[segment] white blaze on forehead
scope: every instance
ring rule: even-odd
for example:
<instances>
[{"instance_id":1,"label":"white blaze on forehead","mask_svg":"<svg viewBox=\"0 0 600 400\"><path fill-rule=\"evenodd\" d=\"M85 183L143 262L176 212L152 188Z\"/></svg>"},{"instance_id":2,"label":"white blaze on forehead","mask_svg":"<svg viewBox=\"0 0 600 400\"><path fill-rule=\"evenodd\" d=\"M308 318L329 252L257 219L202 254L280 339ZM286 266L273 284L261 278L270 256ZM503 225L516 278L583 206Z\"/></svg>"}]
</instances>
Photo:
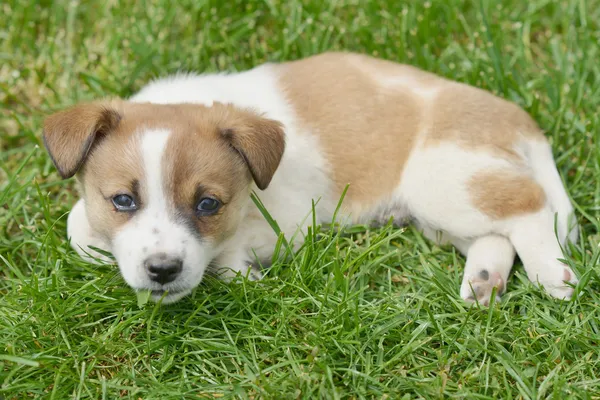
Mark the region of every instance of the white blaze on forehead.
<instances>
[{"instance_id":1,"label":"white blaze on forehead","mask_svg":"<svg viewBox=\"0 0 600 400\"><path fill-rule=\"evenodd\" d=\"M167 212L167 201L166 197L163 173L163 157L170 132L167 130L154 130L145 132L142 138L141 148L145 174L146 196L146 207Z\"/></svg>"}]
</instances>

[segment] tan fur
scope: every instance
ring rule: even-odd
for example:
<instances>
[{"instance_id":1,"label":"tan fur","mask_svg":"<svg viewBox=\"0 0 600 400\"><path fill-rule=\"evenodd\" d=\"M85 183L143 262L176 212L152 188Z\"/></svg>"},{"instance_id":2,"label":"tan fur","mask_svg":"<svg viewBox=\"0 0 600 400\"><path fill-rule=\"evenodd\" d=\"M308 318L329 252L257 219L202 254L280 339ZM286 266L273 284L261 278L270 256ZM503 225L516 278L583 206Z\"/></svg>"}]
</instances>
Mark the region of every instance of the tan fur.
<instances>
[{"instance_id":1,"label":"tan fur","mask_svg":"<svg viewBox=\"0 0 600 400\"><path fill-rule=\"evenodd\" d=\"M364 73L374 76L391 78L400 75L407 84L399 86L399 90L420 87L438 92L430 99L422 99L420 102L425 119L422 124L425 145L434 145L440 142L452 140L460 145L475 149L489 151L501 156L511 158L518 157L513 148L520 138L546 140L536 122L525 111L515 104L496 96L489 92L475 87L449 80L411 66L365 56L346 54L342 56L351 59L353 64L360 66Z\"/></svg>"},{"instance_id":2,"label":"tan fur","mask_svg":"<svg viewBox=\"0 0 600 400\"><path fill-rule=\"evenodd\" d=\"M483 213L493 218L502 219L522 214L534 212L540 210L544 206L546 199L545 193L540 185L531 178L519 173L498 170L496 171L483 172L472 177L469 182L469 188L472 198L473 204Z\"/></svg>"},{"instance_id":3,"label":"tan fur","mask_svg":"<svg viewBox=\"0 0 600 400\"><path fill-rule=\"evenodd\" d=\"M521 138L546 140L538 126L530 116L517 105L495 96L483 90L462 84L450 82L442 88L432 104L431 121L427 133L425 145L435 145L443 141L452 141L458 145L476 150L482 150L490 152L498 156L516 161L520 160L516 147Z\"/></svg>"},{"instance_id":4,"label":"tan fur","mask_svg":"<svg viewBox=\"0 0 600 400\"><path fill-rule=\"evenodd\" d=\"M403 167L414 144L423 115L418 106L416 97L410 93L378 87L369 76L346 60L347 54L328 53L316 57L280 65L280 80L282 87L297 113L299 123L317 135L326 157L332 168L338 196L347 184L351 184L345 203L352 208L368 208L376 206L377 201L389 196L399 182Z\"/></svg>"},{"instance_id":5,"label":"tan fur","mask_svg":"<svg viewBox=\"0 0 600 400\"><path fill-rule=\"evenodd\" d=\"M70 167L82 161L64 158L67 153L81 148L83 142L89 141L89 148L83 155L88 155L78 175L91 225L108 240L128 220L131 214L115 211L111 198L117 194L135 195L141 209L147 198L142 156L137 132L147 129L168 129L171 133L164 157L164 172L166 193L173 196L174 212L188 219L202 236L222 240L236 229L231 223L240 219L230 214L238 214L249 194L249 184L253 176L261 188L267 187L279 163L284 151L284 135L280 123L263 118L252 112L221 104L215 104L211 107L188 104L168 105L140 104L116 100L81 105L50 117L47 123L49 135L49 151L61 161L69 163ZM215 197L224 204L217 215L198 219L194 214L196 203L203 196ZM104 122L105 114L115 116L117 122L109 126ZM92 136L96 126L102 126L102 135ZM83 121L77 120L76 115L85 117ZM137 189L140 193L131 193ZM266 140L268 145L261 145Z\"/></svg>"},{"instance_id":6,"label":"tan fur","mask_svg":"<svg viewBox=\"0 0 600 400\"><path fill-rule=\"evenodd\" d=\"M84 166L84 174L77 177L83 190L83 196L86 202L87 214L91 224L102 237L108 239L116 233L118 227L126 223L132 214L115 211L111 198L117 194L134 194L134 183L139 181L140 201L142 206L146 198L142 183L144 176L142 164L142 157L139 151L139 146L135 143L136 139L131 133L121 135L111 135L105 139L103 144L95 149Z\"/></svg>"},{"instance_id":7,"label":"tan fur","mask_svg":"<svg viewBox=\"0 0 600 400\"><path fill-rule=\"evenodd\" d=\"M165 152L167 184L167 193L174 193L174 202L179 212L193 224L202 237L208 237L221 241L233 234L250 193L249 181L251 175L259 187L266 188L277 168L284 151L284 135L279 123L261 117L251 112L238 109L227 105L216 104L211 108L204 109L202 113L193 110L190 116L194 122L194 130L174 130ZM221 201L223 205L217 214L206 217L196 217L193 212L196 204L202 197L212 197Z\"/></svg>"},{"instance_id":8,"label":"tan fur","mask_svg":"<svg viewBox=\"0 0 600 400\"><path fill-rule=\"evenodd\" d=\"M302 60L279 65L281 87L297 113L298 122L318 138L333 172L333 177L339 193L347 184L351 184L346 203L350 207L367 209L376 205L377 201L388 197L399 183L404 164L416 143L425 146L434 146L446 140L477 151L486 151L519 164L524 163L517 149L519 138L534 138L546 140L535 122L518 106L477 88L453 82L413 67L351 53L326 53ZM431 97L421 96L416 88L435 92ZM398 84L382 85L381 79L400 80Z\"/></svg>"},{"instance_id":9,"label":"tan fur","mask_svg":"<svg viewBox=\"0 0 600 400\"><path fill-rule=\"evenodd\" d=\"M333 57L339 58L341 62L350 63L372 79L376 77L392 77L400 75L406 79L406 80L427 88L439 86L451 82L442 78L439 76L410 65L402 64L395 62L354 53L329 53Z\"/></svg>"}]
</instances>

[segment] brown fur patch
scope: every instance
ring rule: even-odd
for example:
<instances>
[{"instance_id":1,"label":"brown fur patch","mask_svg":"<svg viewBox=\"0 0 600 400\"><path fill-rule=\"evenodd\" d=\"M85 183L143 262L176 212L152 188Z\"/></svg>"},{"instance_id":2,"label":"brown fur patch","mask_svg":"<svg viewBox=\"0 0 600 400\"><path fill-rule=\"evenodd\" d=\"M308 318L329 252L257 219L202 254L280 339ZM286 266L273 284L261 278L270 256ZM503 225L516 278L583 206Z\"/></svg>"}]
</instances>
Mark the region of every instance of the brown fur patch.
<instances>
[{"instance_id":1,"label":"brown fur patch","mask_svg":"<svg viewBox=\"0 0 600 400\"><path fill-rule=\"evenodd\" d=\"M257 185L266 188L279 163L283 153L283 134L279 123L262 118L256 114L227 105L215 104L214 106L193 116L194 130L174 130L165 151L165 171L167 192L173 194L177 212L203 237L210 237L218 242L232 235L239 224L241 215L249 199L251 175L257 181ZM196 204L204 197L214 197L223 204L217 213L209 216L196 216L195 211Z\"/></svg>"},{"instance_id":2,"label":"brown fur patch","mask_svg":"<svg viewBox=\"0 0 600 400\"><path fill-rule=\"evenodd\" d=\"M487 151L497 156L515 161L522 161L516 150L516 146L521 138L546 140L535 121L523 110L515 104L495 96L486 91L459 83L449 82L440 89L432 104L431 121L427 131L426 145L435 145L444 141L451 141L462 147Z\"/></svg>"},{"instance_id":3,"label":"brown fur patch","mask_svg":"<svg viewBox=\"0 0 600 400\"><path fill-rule=\"evenodd\" d=\"M491 217L501 219L509 217L538 211L544 206L546 199L545 193L540 185L530 177L514 172L503 170L498 170L494 171L484 172L474 175L469 182L469 189L473 203L481 212Z\"/></svg>"},{"instance_id":4,"label":"brown fur patch","mask_svg":"<svg viewBox=\"0 0 600 400\"><path fill-rule=\"evenodd\" d=\"M122 116L121 122L111 131L104 134L101 141L95 145L85 161L77 177L85 199L88 218L91 226L106 239L110 239L116 232L118 228L129 220L133 214L123 212L118 212L112 203L112 197L118 194L126 194L134 196L137 205L143 207L146 197L144 179L143 161L140 146L139 138L134 135L136 128L132 122L132 115L128 109L126 113L125 103L118 101L111 103L112 108ZM135 116L142 119L143 115Z\"/></svg>"},{"instance_id":5,"label":"brown fur patch","mask_svg":"<svg viewBox=\"0 0 600 400\"><path fill-rule=\"evenodd\" d=\"M387 89L374 83L373 78L351 62L351 58L359 57L376 69L380 66L401 72L397 65L365 57L339 53L328 53L307 59L279 65L280 84L288 99L295 108L299 124L317 137L327 160L331 165L338 196L347 184L351 185L344 203L351 208L369 209L391 194L399 182L404 165L415 142L423 115L418 105L418 100L411 93Z\"/></svg>"}]
</instances>

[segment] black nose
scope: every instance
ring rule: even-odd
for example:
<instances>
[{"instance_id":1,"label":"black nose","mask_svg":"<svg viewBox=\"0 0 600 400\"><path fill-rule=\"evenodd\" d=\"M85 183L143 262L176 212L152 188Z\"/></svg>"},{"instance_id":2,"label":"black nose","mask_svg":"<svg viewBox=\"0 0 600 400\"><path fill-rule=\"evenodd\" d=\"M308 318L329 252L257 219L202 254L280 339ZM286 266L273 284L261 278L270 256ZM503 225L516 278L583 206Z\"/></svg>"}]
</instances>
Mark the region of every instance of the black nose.
<instances>
[{"instance_id":1,"label":"black nose","mask_svg":"<svg viewBox=\"0 0 600 400\"><path fill-rule=\"evenodd\" d=\"M145 260L144 265L151 280L161 284L165 284L174 281L182 270L182 261L178 258L169 257L164 253L160 253L149 257Z\"/></svg>"}]
</instances>

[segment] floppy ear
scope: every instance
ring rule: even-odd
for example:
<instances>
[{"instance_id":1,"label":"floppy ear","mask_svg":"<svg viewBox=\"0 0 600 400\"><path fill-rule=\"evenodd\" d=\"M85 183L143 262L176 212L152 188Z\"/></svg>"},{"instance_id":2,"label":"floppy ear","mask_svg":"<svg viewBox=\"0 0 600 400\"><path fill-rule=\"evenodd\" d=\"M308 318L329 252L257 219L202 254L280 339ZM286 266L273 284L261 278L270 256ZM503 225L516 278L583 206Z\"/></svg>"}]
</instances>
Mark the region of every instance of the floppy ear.
<instances>
[{"instance_id":1,"label":"floppy ear","mask_svg":"<svg viewBox=\"0 0 600 400\"><path fill-rule=\"evenodd\" d=\"M82 166L95 141L101 136L115 129L121 118L120 113L108 102L96 102L78 105L50 116L44 121L43 140L52 160L61 176L65 178L72 177Z\"/></svg>"},{"instance_id":2,"label":"floppy ear","mask_svg":"<svg viewBox=\"0 0 600 400\"><path fill-rule=\"evenodd\" d=\"M279 165L285 149L285 136L281 122L263 118L251 112L244 113L243 120L234 123L232 127L221 130L221 134L236 151L241 155L248 167L255 183L259 189L263 190L267 188L273 176Z\"/></svg>"}]
</instances>

